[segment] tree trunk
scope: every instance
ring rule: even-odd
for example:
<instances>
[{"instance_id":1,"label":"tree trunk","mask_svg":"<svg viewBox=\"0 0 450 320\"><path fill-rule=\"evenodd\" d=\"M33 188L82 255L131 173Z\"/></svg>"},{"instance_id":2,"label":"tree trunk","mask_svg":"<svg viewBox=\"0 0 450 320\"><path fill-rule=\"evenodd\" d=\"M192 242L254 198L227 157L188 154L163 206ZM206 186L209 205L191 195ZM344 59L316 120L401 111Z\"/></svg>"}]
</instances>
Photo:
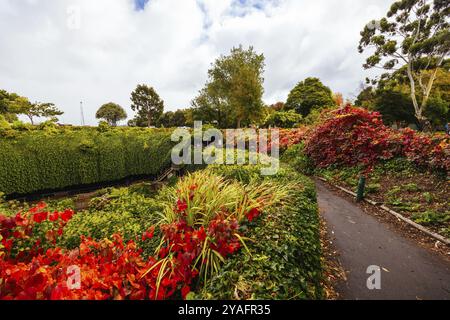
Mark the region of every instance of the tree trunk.
<instances>
[{"instance_id":1,"label":"tree trunk","mask_svg":"<svg viewBox=\"0 0 450 320\"><path fill-rule=\"evenodd\" d=\"M237 128L240 129L241 127L241 120L239 117L237 120Z\"/></svg>"},{"instance_id":2,"label":"tree trunk","mask_svg":"<svg viewBox=\"0 0 450 320\"><path fill-rule=\"evenodd\" d=\"M31 115L27 115L30 120L31 124L34 125L33 117Z\"/></svg>"},{"instance_id":3,"label":"tree trunk","mask_svg":"<svg viewBox=\"0 0 450 320\"><path fill-rule=\"evenodd\" d=\"M408 64L407 68L407 72L410 83L411 91L411 97L415 111L415 115L417 119L419 122L423 121L422 110L421 106L420 108L419 106L416 95L416 86L413 74L412 67L412 63L410 58Z\"/></svg>"},{"instance_id":4,"label":"tree trunk","mask_svg":"<svg viewBox=\"0 0 450 320\"><path fill-rule=\"evenodd\" d=\"M424 97L422 103L421 109L424 110L426 106L430 96L433 85L437 75L438 69L442 63L443 61L443 57L436 66L436 67L429 80L425 91L424 93Z\"/></svg>"},{"instance_id":5,"label":"tree trunk","mask_svg":"<svg viewBox=\"0 0 450 320\"><path fill-rule=\"evenodd\" d=\"M147 118L147 124L150 129L151 126L151 115L152 114L148 113Z\"/></svg>"}]
</instances>

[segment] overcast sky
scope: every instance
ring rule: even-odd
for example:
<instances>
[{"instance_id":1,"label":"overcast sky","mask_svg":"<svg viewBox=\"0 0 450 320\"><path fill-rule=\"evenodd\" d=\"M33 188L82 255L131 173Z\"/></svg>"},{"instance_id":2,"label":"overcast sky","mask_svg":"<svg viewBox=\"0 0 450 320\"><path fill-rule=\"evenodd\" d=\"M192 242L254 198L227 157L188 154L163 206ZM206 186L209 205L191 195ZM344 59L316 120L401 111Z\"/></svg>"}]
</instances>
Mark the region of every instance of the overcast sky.
<instances>
[{"instance_id":1,"label":"overcast sky","mask_svg":"<svg viewBox=\"0 0 450 320\"><path fill-rule=\"evenodd\" d=\"M121 104L132 118L129 99L131 91L141 82L153 86L165 102L166 111L189 107L190 102L205 83L209 66L219 55L228 53L234 45L252 46L266 57L265 90L264 101L268 103L283 101L296 83L307 77L318 77L335 92L342 92L346 98L352 98L362 82L370 73L362 68L364 57L357 52L360 31L371 19L378 19L386 13L393 0L132 0L0 0L0 88L29 97L31 101L53 102L66 113L60 118L63 123L80 124L80 99L84 104L86 124L96 124L95 112L104 103L111 101Z\"/></svg>"}]
</instances>

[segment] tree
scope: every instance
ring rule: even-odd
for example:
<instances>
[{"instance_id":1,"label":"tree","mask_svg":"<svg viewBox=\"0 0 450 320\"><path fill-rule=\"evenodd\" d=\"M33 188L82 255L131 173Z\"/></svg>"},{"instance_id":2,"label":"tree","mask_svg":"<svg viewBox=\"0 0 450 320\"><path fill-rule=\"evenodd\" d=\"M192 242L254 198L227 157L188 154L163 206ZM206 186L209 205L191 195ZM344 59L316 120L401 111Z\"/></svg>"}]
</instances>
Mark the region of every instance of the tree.
<instances>
[{"instance_id":1,"label":"tree","mask_svg":"<svg viewBox=\"0 0 450 320\"><path fill-rule=\"evenodd\" d=\"M26 115L29 119L32 125L34 125L34 119L37 117L55 118L64 113L58 109L53 103L41 103L37 102L32 104L27 98L23 97L17 97L11 102L10 109L12 113L18 114L22 114Z\"/></svg>"},{"instance_id":2,"label":"tree","mask_svg":"<svg viewBox=\"0 0 450 320\"><path fill-rule=\"evenodd\" d=\"M305 118L314 109L321 109L326 107L335 106L335 102L332 91L327 87L317 78L308 78L297 84L294 89L290 92L285 106L285 110L294 110Z\"/></svg>"},{"instance_id":3,"label":"tree","mask_svg":"<svg viewBox=\"0 0 450 320\"><path fill-rule=\"evenodd\" d=\"M291 128L295 127L298 124L302 121L303 117L299 114L294 111L295 110L291 110L286 112L281 111L277 111L273 113L268 116L265 122L265 127Z\"/></svg>"},{"instance_id":4,"label":"tree","mask_svg":"<svg viewBox=\"0 0 450 320\"><path fill-rule=\"evenodd\" d=\"M282 111L285 107L285 103L283 102L278 102L276 103L271 105L268 107L276 111Z\"/></svg>"},{"instance_id":5,"label":"tree","mask_svg":"<svg viewBox=\"0 0 450 320\"><path fill-rule=\"evenodd\" d=\"M369 48L375 48L374 53L369 57L364 65L366 69L377 67L390 71L399 65L404 65L410 88L410 96L413 104L415 115L420 124L424 124L426 120L425 112L436 77L437 71L443 64L450 51L450 33L449 28L450 2L446 0L401 0L394 3L384 18L377 23L375 21L367 25L361 33L359 49L360 54ZM424 77L427 70L432 72L428 77Z\"/></svg>"},{"instance_id":6,"label":"tree","mask_svg":"<svg viewBox=\"0 0 450 320\"><path fill-rule=\"evenodd\" d=\"M110 125L115 126L116 126L118 121L123 120L127 118L127 115L125 111L120 105L111 102L101 106L98 110L96 114L96 118L99 119L103 119L107 121Z\"/></svg>"},{"instance_id":7,"label":"tree","mask_svg":"<svg viewBox=\"0 0 450 320\"><path fill-rule=\"evenodd\" d=\"M159 118L163 113L164 109L164 101L160 99L159 95L157 93L154 88L146 85L138 85L136 89L132 92L131 97L132 104L131 106L132 110L138 112L137 119L146 119L147 125L149 127L156 123Z\"/></svg>"},{"instance_id":8,"label":"tree","mask_svg":"<svg viewBox=\"0 0 450 320\"><path fill-rule=\"evenodd\" d=\"M339 93L334 93L333 96L334 104L337 106L344 106L344 99L343 94L338 92Z\"/></svg>"},{"instance_id":9,"label":"tree","mask_svg":"<svg viewBox=\"0 0 450 320\"><path fill-rule=\"evenodd\" d=\"M165 113L159 118L158 122L158 126L167 127L167 128L174 127L181 127L186 126L186 118L185 111L183 110L178 110L174 112L170 111Z\"/></svg>"},{"instance_id":10,"label":"tree","mask_svg":"<svg viewBox=\"0 0 450 320\"><path fill-rule=\"evenodd\" d=\"M0 90L0 115L2 115L6 121L11 122L17 120L17 115L13 112L12 107L14 101L19 97L17 94L13 93L8 93L8 92L4 90Z\"/></svg>"},{"instance_id":11,"label":"tree","mask_svg":"<svg viewBox=\"0 0 450 320\"><path fill-rule=\"evenodd\" d=\"M263 106L262 97L264 92L263 85L264 80L263 75L265 66L264 61L264 55L257 54L251 46L246 50L241 45L237 48L233 48L228 56L222 56L215 61L208 73L208 81L197 97L191 102L194 109L193 114L196 120L203 120L211 123L215 123L222 128L233 126L240 128L243 124L248 125L253 121L261 117Z\"/></svg>"}]
</instances>

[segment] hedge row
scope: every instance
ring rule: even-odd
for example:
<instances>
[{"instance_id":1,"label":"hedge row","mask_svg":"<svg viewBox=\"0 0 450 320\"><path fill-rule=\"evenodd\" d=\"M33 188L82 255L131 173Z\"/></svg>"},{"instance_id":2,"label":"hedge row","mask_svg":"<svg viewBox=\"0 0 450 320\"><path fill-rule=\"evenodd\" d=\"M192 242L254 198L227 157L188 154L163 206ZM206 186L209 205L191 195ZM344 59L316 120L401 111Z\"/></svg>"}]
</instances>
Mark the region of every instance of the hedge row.
<instances>
[{"instance_id":1,"label":"hedge row","mask_svg":"<svg viewBox=\"0 0 450 320\"><path fill-rule=\"evenodd\" d=\"M249 241L248 246L251 256L242 249L241 253L227 260L226 264L222 267L218 275L214 277L195 298L204 299L220 300L249 299L279 300L288 299L322 299L323 295L321 283L322 275L320 235L320 227L315 187L311 180L297 173L291 169L282 168L277 176L267 178L276 180L282 185L295 180L297 187L291 190L289 203L280 208L274 208L251 226L245 236L256 241ZM220 174L246 182L255 178L258 173L258 167L249 167L249 171L245 172L244 167L237 167L223 166L216 169Z\"/></svg>"},{"instance_id":2,"label":"hedge row","mask_svg":"<svg viewBox=\"0 0 450 320\"><path fill-rule=\"evenodd\" d=\"M166 167L170 165L170 152L173 145L170 139L170 131L164 130L136 129L114 129L103 132L94 128L64 130L49 131L43 130L25 132L11 138L0 137L0 191L7 195L14 194L27 194L45 190L55 190L73 186L78 186L119 180L130 176L147 175L156 175Z\"/></svg>"}]
</instances>

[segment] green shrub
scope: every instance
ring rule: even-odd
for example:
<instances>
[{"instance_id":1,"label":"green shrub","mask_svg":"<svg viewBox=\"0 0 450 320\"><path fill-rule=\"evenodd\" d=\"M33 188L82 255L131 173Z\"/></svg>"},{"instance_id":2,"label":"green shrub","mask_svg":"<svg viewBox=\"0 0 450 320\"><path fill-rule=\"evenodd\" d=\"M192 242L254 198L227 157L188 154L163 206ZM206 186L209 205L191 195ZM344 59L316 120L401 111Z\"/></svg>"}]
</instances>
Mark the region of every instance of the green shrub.
<instances>
[{"instance_id":1,"label":"green shrub","mask_svg":"<svg viewBox=\"0 0 450 320\"><path fill-rule=\"evenodd\" d=\"M162 209L162 204L157 198L147 197L135 188L122 188L118 189L112 188L103 195L90 201L90 205L88 210L79 213L73 217L66 227L60 245L67 248L76 248L80 243L80 236L87 236L97 240L108 238L117 233L123 235L125 240L135 240L144 251L144 254L148 256L153 254L160 241L161 236L159 228L155 228L155 235L154 239L143 242L141 238L143 233L159 222Z\"/></svg>"},{"instance_id":2,"label":"green shrub","mask_svg":"<svg viewBox=\"0 0 450 320\"><path fill-rule=\"evenodd\" d=\"M113 181L132 176L145 175L156 175L170 165L170 152L173 144L170 140L170 131L164 130L132 129L118 129L101 132L95 128L85 128L57 129L49 124L45 129L16 133L14 138L0 137L0 190L6 194L26 194L44 190L53 190L73 186Z\"/></svg>"},{"instance_id":3,"label":"green shrub","mask_svg":"<svg viewBox=\"0 0 450 320\"><path fill-rule=\"evenodd\" d=\"M219 273L194 298L219 300L240 299L320 299L323 295L320 282L322 278L321 253L318 211L314 186L310 180L288 169L282 168L277 176L267 179L272 179L281 185L295 181L297 187L290 190L290 202L281 207L277 207L266 213L251 226L247 230L246 236L255 241L247 241L251 256L244 251L239 254L227 260Z\"/></svg>"},{"instance_id":4,"label":"green shrub","mask_svg":"<svg viewBox=\"0 0 450 320\"><path fill-rule=\"evenodd\" d=\"M295 145L287 149L282 156L281 161L285 162L298 171L304 174L308 175L312 175L314 172L314 165L310 158L303 152L305 147L303 143L300 144Z\"/></svg>"}]
</instances>

